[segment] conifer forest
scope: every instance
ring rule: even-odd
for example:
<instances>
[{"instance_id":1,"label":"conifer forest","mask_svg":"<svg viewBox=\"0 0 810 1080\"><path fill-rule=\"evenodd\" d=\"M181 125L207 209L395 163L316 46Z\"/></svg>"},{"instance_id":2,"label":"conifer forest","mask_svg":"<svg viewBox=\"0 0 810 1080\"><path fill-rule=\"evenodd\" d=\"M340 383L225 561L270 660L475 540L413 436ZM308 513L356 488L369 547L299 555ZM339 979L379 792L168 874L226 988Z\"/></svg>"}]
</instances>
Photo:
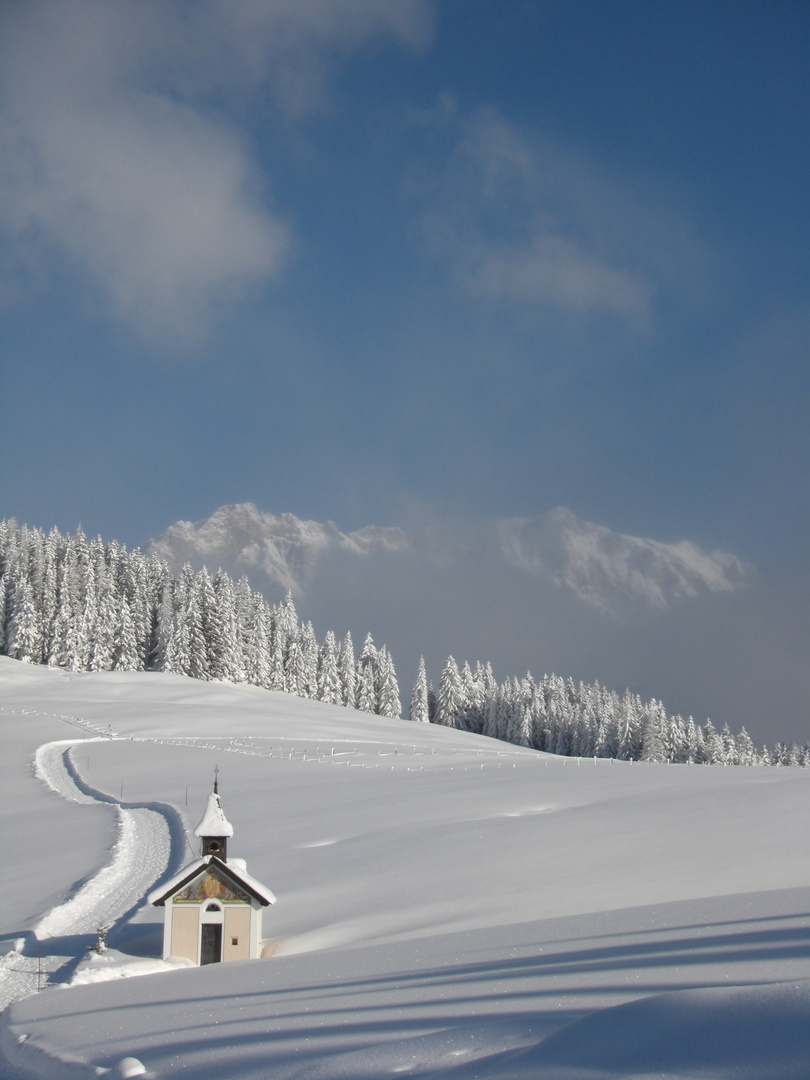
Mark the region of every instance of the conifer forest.
<instances>
[{"instance_id":1,"label":"conifer forest","mask_svg":"<svg viewBox=\"0 0 810 1080\"><path fill-rule=\"evenodd\" d=\"M194 571L188 563L175 578L165 560L98 538L88 541L80 529L73 535L22 526L12 520L0 522L0 653L24 662L81 671L166 671L201 679L245 683L392 718L403 715L394 660L385 646L377 648L369 633L357 657L350 632L339 639L330 629L319 644L310 621L300 621L291 595L274 607L243 578L234 582L225 572ZM744 727L735 735L726 724L719 732L711 722L669 715L660 701L548 674L537 680L531 674L498 682L489 663L459 664L449 656L434 689L421 659L407 709L410 721L445 725L558 755L699 764L748 765L809 765L810 745L780 744L757 748Z\"/></svg>"}]
</instances>

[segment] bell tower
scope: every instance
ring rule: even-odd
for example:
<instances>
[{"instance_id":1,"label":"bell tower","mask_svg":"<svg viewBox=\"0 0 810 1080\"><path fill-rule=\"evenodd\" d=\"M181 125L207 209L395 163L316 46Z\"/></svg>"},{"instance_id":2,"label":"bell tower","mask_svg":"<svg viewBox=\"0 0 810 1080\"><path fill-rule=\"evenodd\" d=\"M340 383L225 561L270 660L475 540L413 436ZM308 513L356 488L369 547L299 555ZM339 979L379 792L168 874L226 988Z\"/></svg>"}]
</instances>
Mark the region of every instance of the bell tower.
<instances>
[{"instance_id":1,"label":"bell tower","mask_svg":"<svg viewBox=\"0 0 810 1080\"><path fill-rule=\"evenodd\" d=\"M201 839L201 854L204 859L213 856L227 863L227 841L233 834L233 827L228 821L222 809L218 789L218 766L215 770L214 791L209 795L205 812L202 819L195 830L195 835Z\"/></svg>"}]
</instances>

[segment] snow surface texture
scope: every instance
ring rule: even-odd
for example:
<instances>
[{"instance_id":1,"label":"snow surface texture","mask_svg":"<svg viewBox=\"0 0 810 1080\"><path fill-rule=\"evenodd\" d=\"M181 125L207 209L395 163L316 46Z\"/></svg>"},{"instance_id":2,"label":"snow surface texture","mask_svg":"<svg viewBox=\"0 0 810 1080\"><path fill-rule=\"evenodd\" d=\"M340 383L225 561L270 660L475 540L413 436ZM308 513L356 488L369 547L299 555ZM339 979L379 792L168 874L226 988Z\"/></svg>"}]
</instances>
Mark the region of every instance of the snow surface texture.
<instances>
[{"instance_id":1,"label":"snow surface texture","mask_svg":"<svg viewBox=\"0 0 810 1080\"><path fill-rule=\"evenodd\" d=\"M279 897L263 926L269 959L93 983L122 964L149 966L160 950L160 912L140 907L115 927L117 955L83 964L69 992L48 991L19 1001L3 1013L2 1045L27 1075L94 1076L99 1069L143 1068L156 1077L291 1078L431 1077L608 1080L629 1077L795 1080L810 1075L810 869L804 827L809 790L807 770L668 766L556 759L455 731L373 717L248 687L196 683L178 676L112 673L74 675L2 660L0 687L4 746L23 738L18 709L66 714L125 737L85 744L73 753L73 769L90 766L95 790L144 804L172 801L190 829L200 819L217 763L223 807L234 826L233 849ZM51 886L35 850L20 851L32 895Z\"/></svg>"},{"instance_id":2,"label":"snow surface texture","mask_svg":"<svg viewBox=\"0 0 810 1080\"><path fill-rule=\"evenodd\" d=\"M0 959L0 1009L46 985L63 983L76 965L74 950L80 937L95 938L99 927L109 927L143 902L144 894L167 870L171 862L171 834L165 812L147 807L125 807L116 804L117 836L109 861L89 880L85 882L63 903L51 909L33 928L33 933L16 939L13 949ZM77 786L69 756L71 749L95 743L97 739L62 740L45 744L36 751L34 774L53 791L69 802L87 805L110 799Z\"/></svg>"},{"instance_id":3,"label":"snow surface texture","mask_svg":"<svg viewBox=\"0 0 810 1080\"><path fill-rule=\"evenodd\" d=\"M630 604L660 610L686 598L707 594L734 592L750 583L753 569L732 554L719 551L709 552L686 540L673 544L619 534L605 527L578 519L571 511L561 507L533 519L505 519L493 523L493 543L500 559L534 577L546 579L604 612L619 612ZM176 574L188 560L194 567L222 565L237 575L247 573L257 588L305 593L320 562L330 555L353 557L386 554L396 558L419 551L433 559L453 561L470 556L464 537L435 530L415 536L398 528L370 526L349 534L341 533L332 522L303 521L291 514L272 515L248 503L221 507L202 523L177 522L148 545L148 552L165 558Z\"/></svg>"}]
</instances>

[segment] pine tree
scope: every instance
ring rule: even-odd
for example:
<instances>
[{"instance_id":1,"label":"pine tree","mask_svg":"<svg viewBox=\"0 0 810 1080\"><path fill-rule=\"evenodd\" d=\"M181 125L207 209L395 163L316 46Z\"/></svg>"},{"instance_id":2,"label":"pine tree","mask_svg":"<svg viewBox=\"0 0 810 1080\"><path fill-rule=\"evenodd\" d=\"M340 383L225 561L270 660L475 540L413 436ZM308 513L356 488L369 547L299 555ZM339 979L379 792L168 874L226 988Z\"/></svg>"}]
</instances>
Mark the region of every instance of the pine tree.
<instances>
[{"instance_id":1,"label":"pine tree","mask_svg":"<svg viewBox=\"0 0 810 1080\"><path fill-rule=\"evenodd\" d=\"M598 732L598 723L595 708L596 695L592 693L592 688L586 687L584 691L580 736L578 748L578 754L582 757L594 757L596 753L596 744ZM636 755L640 756L640 744Z\"/></svg>"},{"instance_id":2,"label":"pine tree","mask_svg":"<svg viewBox=\"0 0 810 1080\"><path fill-rule=\"evenodd\" d=\"M170 671L176 674L188 674L191 665L187 622L186 622L184 610L178 602L172 603L171 631L166 646L164 661L164 670ZM176 600L183 599L177 596Z\"/></svg>"},{"instance_id":3,"label":"pine tree","mask_svg":"<svg viewBox=\"0 0 810 1080\"><path fill-rule=\"evenodd\" d=\"M160 670L163 662L167 635L171 632L171 597L173 585L168 565L162 560L153 557L145 564L145 576L143 584L144 621L145 633L143 644L145 659L146 670ZM164 618L168 620L165 624Z\"/></svg>"},{"instance_id":4,"label":"pine tree","mask_svg":"<svg viewBox=\"0 0 810 1080\"><path fill-rule=\"evenodd\" d=\"M546 748L551 752L555 752L560 736L560 729L567 725L570 706L563 679L553 674L543 679L547 721L547 726L544 741Z\"/></svg>"},{"instance_id":5,"label":"pine tree","mask_svg":"<svg viewBox=\"0 0 810 1080\"><path fill-rule=\"evenodd\" d=\"M683 762L689 760L689 736L687 730L686 719L679 715L672 717L667 717L664 735L664 760L669 761Z\"/></svg>"},{"instance_id":6,"label":"pine tree","mask_svg":"<svg viewBox=\"0 0 810 1080\"><path fill-rule=\"evenodd\" d=\"M300 638L300 646L302 665L301 688L301 696L312 699L318 699L318 656L319 652L317 642L311 622L307 621L301 629Z\"/></svg>"},{"instance_id":7,"label":"pine tree","mask_svg":"<svg viewBox=\"0 0 810 1080\"><path fill-rule=\"evenodd\" d=\"M742 727L736 739L737 757L737 763L741 765L750 766L756 764L756 751L753 743L745 728L746 727Z\"/></svg>"},{"instance_id":8,"label":"pine tree","mask_svg":"<svg viewBox=\"0 0 810 1080\"><path fill-rule=\"evenodd\" d=\"M446 662L441 677L437 695L436 710L433 722L438 725L450 727L458 727L461 702L461 687L459 671L455 660L451 655Z\"/></svg>"},{"instance_id":9,"label":"pine tree","mask_svg":"<svg viewBox=\"0 0 810 1080\"><path fill-rule=\"evenodd\" d=\"M118 613L108 575L104 574L97 593L97 607L90 649L89 670L106 671L113 669L116 630Z\"/></svg>"},{"instance_id":10,"label":"pine tree","mask_svg":"<svg viewBox=\"0 0 810 1080\"><path fill-rule=\"evenodd\" d=\"M399 718L401 714L401 705L398 684L392 658L384 645L379 654L379 680L376 711L381 716L391 718Z\"/></svg>"},{"instance_id":11,"label":"pine tree","mask_svg":"<svg viewBox=\"0 0 810 1080\"><path fill-rule=\"evenodd\" d=\"M235 683L244 682L246 677L240 624L237 613L233 583L226 573L219 570L214 580L214 590L216 598L216 624L220 634L219 640L218 672L216 677Z\"/></svg>"},{"instance_id":12,"label":"pine tree","mask_svg":"<svg viewBox=\"0 0 810 1080\"><path fill-rule=\"evenodd\" d=\"M516 682L506 678L500 688L496 719L496 737L503 741L510 741L510 734L514 734L515 719L519 704L516 698Z\"/></svg>"},{"instance_id":13,"label":"pine tree","mask_svg":"<svg viewBox=\"0 0 810 1080\"><path fill-rule=\"evenodd\" d=\"M130 605L126 595L122 595L119 601L119 610L114 640L113 661L113 670L135 671L142 669L142 662L135 633L135 626L131 613Z\"/></svg>"},{"instance_id":14,"label":"pine tree","mask_svg":"<svg viewBox=\"0 0 810 1080\"><path fill-rule=\"evenodd\" d=\"M199 667L206 672L206 678L220 678L223 668L221 650L221 639L224 629L221 619L221 610L218 604L213 582L207 569L204 567L196 576L193 583L195 599L193 608L201 639L200 643L204 657L199 659Z\"/></svg>"},{"instance_id":15,"label":"pine tree","mask_svg":"<svg viewBox=\"0 0 810 1080\"><path fill-rule=\"evenodd\" d=\"M459 672L459 678L458 727L463 730L474 731L476 720L476 702L477 692L474 677L468 662L465 660Z\"/></svg>"},{"instance_id":16,"label":"pine tree","mask_svg":"<svg viewBox=\"0 0 810 1080\"><path fill-rule=\"evenodd\" d=\"M32 589L27 580L21 579L15 590L13 606L8 635L8 656L32 664L42 663L42 641L37 613L35 608Z\"/></svg>"},{"instance_id":17,"label":"pine tree","mask_svg":"<svg viewBox=\"0 0 810 1080\"><path fill-rule=\"evenodd\" d=\"M622 697L619 707L618 724L619 734L618 757L622 760L633 760L638 758L643 744L643 738L637 700L628 689Z\"/></svg>"},{"instance_id":18,"label":"pine tree","mask_svg":"<svg viewBox=\"0 0 810 1080\"><path fill-rule=\"evenodd\" d=\"M48 535L44 548L44 563L43 588L40 612L42 637L43 657L45 661L49 661L53 646L53 639L55 622L58 608L58 584L60 564L60 537L58 532L54 527Z\"/></svg>"},{"instance_id":19,"label":"pine tree","mask_svg":"<svg viewBox=\"0 0 810 1080\"><path fill-rule=\"evenodd\" d=\"M357 698L356 683L357 677L354 650L351 634L347 632L341 645L338 668L341 686L341 693L342 703L345 707L354 708Z\"/></svg>"},{"instance_id":20,"label":"pine tree","mask_svg":"<svg viewBox=\"0 0 810 1080\"><path fill-rule=\"evenodd\" d=\"M357 664L357 710L374 713L377 707L377 669L378 655L370 633L366 637L363 648Z\"/></svg>"},{"instance_id":21,"label":"pine tree","mask_svg":"<svg viewBox=\"0 0 810 1080\"><path fill-rule=\"evenodd\" d=\"M245 651L245 667L247 681L252 685L269 688L270 684L269 609L259 593L253 595L249 629Z\"/></svg>"},{"instance_id":22,"label":"pine tree","mask_svg":"<svg viewBox=\"0 0 810 1080\"><path fill-rule=\"evenodd\" d=\"M270 633L269 680L269 688L278 691L284 691L286 687L285 662L285 642L281 631L279 609L274 608L270 616Z\"/></svg>"},{"instance_id":23,"label":"pine tree","mask_svg":"<svg viewBox=\"0 0 810 1080\"><path fill-rule=\"evenodd\" d=\"M532 726L532 720L531 705L529 701L524 701L518 705L518 714L519 720L514 732L515 736L512 741L517 745L527 747L531 746L533 733Z\"/></svg>"},{"instance_id":24,"label":"pine tree","mask_svg":"<svg viewBox=\"0 0 810 1080\"><path fill-rule=\"evenodd\" d=\"M247 577L243 575L236 584L233 591L236 623L240 644L240 651L242 656L243 678L247 679L247 658L254 613L254 605L253 592Z\"/></svg>"},{"instance_id":25,"label":"pine tree","mask_svg":"<svg viewBox=\"0 0 810 1080\"><path fill-rule=\"evenodd\" d=\"M531 745L539 751L550 750L545 741L545 731L548 721L546 710L545 698L543 693L542 686L535 684L532 694L530 705L532 730L531 735Z\"/></svg>"},{"instance_id":26,"label":"pine tree","mask_svg":"<svg viewBox=\"0 0 810 1080\"><path fill-rule=\"evenodd\" d=\"M496 685L493 691L490 692L489 698L488 709L483 732L485 736L495 739L499 737L498 719L500 707L500 702L501 692L500 687Z\"/></svg>"},{"instance_id":27,"label":"pine tree","mask_svg":"<svg viewBox=\"0 0 810 1080\"><path fill-rule=\"evenodd\" d=\"M420 656L417 674L412 691L409 710L409 720L414 722L429 723L428 708L428 692L424 657Z\"/></svg>"},{"instance_id":28,"label":"pine tree","mask_svg":"<svg viewBox=\"0 0 810 1080\"><path fill-rule=\"evenodd\" d=\"M328 630L320 651L318 661L318 698L326 703L338 705L342 704L342 688L338 668L338 660L337 645L334 633Z\"/></svg>"},{"instance_id":29,"label":"pine tree","mask_svg":"<svg viewBox=\"0 0 810 1080\"><path fill-rule=\"evenodd\" d=\"M664 710L654 699L649 704L642 722L642 745L641 760L651 762L663 762L666 758L662 727L666 717Z\"/></svg>"},{"instance_id":30,"label":"pine tree","mask_svg":"<svg viewBox=\"0 0 810 1080\"><path fill-rule=\"evenodd\" d=\"M297 695L298 665L300 661L298 644L299 632L298 618L291 592L287 591L284 603L274 611L274 626L273 659L271 665L271 673L274 685L277 679L277 657L280 650L283 654L283 685L274 687ZM292 666L296 668L295 678L291 679L290 672Z\"/></svg>"},{"instance_id":31,"label":"pine tree","mask_svg":"<svg viewBox=\"0 0 810 1080\"><path fill-rule=\"evenodd\" d=\"M174 648L172 642L175 630L173 597L174 589L174 583L169 580L162 592L156 615L155 638L150 660L154 670L172 670L171 663Z\"/></svg>"},{"instance_id":32,"label":"pine tree","mask_svg":"<svg viewBox=\"0 0 810 1080\"><path fill-rule=\"evenodd\" d=\"M684 732L684 738L686 749L686 761L689 763L697 763L701 761L702 754L698 744L698 730L693 718L690 714L685 721Z\"/></svg>"},{"instance_id":33,"label":"pine tree","mask_svg":"<svg viewBox=\"0 0 810 1080\"><path fill-rule=\"evenodd\" d=\"M556 744L553 751L556 755L565 757L572 756L573 752L573 730L574 724L571 722L573 718L573 714L569 713L567 717L562 720L558 726ZM511 741L519 742L518 738ZM521 730L518 726L517 733Z\"/></svg>"},{"instance_id":34,"label":"pine tree","mask_svg":"<svg viewBox=\"0 0 810 1080\"><path fill-rule=\"evenodd\" d=\"M711 764L722 764L723 756L723 749L721 739L709 718L703 726L704 736L704 762Z\"/></svg>"},{"instance_id":35,"label":"pine tree","mask_svg":"<svg viewBox=\"0 0 810 1080\"><path fill-rule=\"evenodd\" d=\"M720 736L722 748L722 759L724 764L731 765L737 764L737 752L736 741L729 727L728 723L725 723Z\"/></svg>"},{"instance_id":36,"label":"pine tree","mask_svg":"<svg viewBox=\"0 0 810 1080\"><path fill-rule=\"evenodd\" d=\"M506 741L515 745L520 745L525 724L524 707L526 700L523 683L516 678L505 681L508 688L502 699L505 711L501 722L503 726L504 733L502 737Z\"/></svg>"}]
</instances>

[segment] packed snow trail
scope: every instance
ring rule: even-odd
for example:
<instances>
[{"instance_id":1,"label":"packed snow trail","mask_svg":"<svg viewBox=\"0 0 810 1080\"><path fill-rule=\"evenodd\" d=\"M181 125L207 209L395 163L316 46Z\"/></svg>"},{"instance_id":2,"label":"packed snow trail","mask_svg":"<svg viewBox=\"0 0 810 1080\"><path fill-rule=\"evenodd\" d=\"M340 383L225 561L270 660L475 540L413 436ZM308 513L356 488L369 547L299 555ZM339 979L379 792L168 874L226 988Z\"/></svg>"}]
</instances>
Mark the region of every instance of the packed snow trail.
<instances>
[{"instance_id":1,"label":"packed snow trail","mask_svg":"<svg viewBox=\"0 0 810 1080\"><path fill-rule=\"evenodd\" d=\"M118 817L118 837L112 850L111 860L62 904L50 910L29 935L18 939L15 950L0 958L0 1012L13 1001L35 992L41 987L62 981L59 976L82 956L75 956L76 942L66 948L65 938L92 934L101 926L110 926L136 906L169 867L172 851L172 836L166 813L144 807L125 807L106 796L78 786L68 758L70 747L98 740L72 740L47 743L38 749L35 758L35 775L67 801L83 804L109 802Z\"/></svg>"}]
</instances>

